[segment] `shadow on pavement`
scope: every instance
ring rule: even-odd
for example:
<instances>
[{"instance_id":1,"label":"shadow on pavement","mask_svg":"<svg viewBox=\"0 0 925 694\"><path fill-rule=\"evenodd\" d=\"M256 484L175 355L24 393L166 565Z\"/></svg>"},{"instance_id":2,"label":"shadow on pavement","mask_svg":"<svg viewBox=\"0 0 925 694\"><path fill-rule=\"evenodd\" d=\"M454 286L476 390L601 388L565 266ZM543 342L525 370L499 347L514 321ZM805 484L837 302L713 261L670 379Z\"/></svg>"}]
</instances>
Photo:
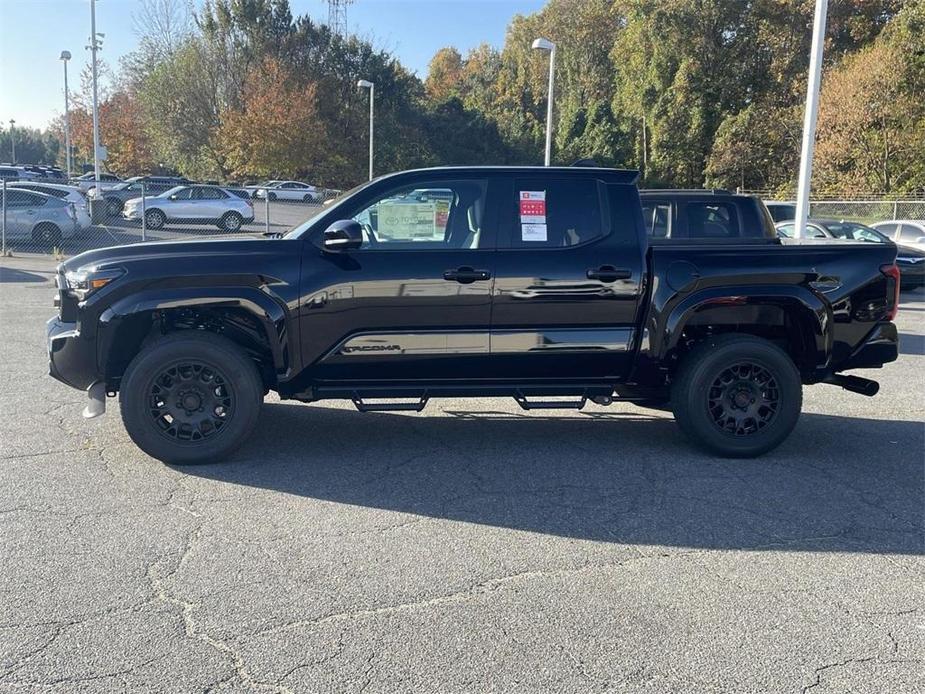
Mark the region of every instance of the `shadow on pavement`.
<instances>
[{"instance_id":1,"label":"shadow on pavement","mask_svg":"<svg viewBox=\"0 0 925 694\"><path fill-rule=\"evenodd\" d=\"M588 413L582 416L557 418L502 412L455 411L440 417L413 417L290 404L266 404L257 433L235 460L224 464L183 468L187 474L289 494L458 521L596 541L719 549L772 549L917 554L923 553L922 510L925 496L922 459L925 429L922 423L804 414L796 431L780 449L758 460L722 460L696 453L670 419L639 414Z\"/></svg>"},{"instance_id":2,"label":"shadow on pavement","mask_svg":"<svg viewBox=\"0 0 925 694\"><path fill-rule=\"evenodd\" d=\"M5 267L0 267L0 283L38 283L47 282L53 273L47 273L47 276L31 272Z\"/></svg>"},{"instance_id":3,"label":"shadow on pavement","mask_svg":"<svg viewBox=\"0 0 925 694\"><path fill-rule=\"evenodd\" d=\"M899 348L901 354L925 355L925 335L908 333L903 332L899 334Z\"/></svg>"}]
</instances>

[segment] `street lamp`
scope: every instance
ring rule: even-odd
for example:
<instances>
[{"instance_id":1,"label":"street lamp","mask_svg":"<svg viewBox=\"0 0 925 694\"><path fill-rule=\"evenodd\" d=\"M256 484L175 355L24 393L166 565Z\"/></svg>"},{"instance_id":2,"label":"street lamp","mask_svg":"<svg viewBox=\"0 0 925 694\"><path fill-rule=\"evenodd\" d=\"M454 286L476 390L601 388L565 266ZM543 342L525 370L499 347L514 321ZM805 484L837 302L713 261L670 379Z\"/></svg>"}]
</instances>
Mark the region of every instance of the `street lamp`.
<instances>
[{"instance_id":1,"label":"street lamp","mask_svg":"<svg viewBox=\"0 0 925 694\"><path fill-rule=\"evenodd\" d=\"M551 156L553 121L554 83L554 77L556 46L553 42L543 38L537 38L532 44L532 49L549 52L549 69L548 92L547 116L545 150L545 166L549 167L551 163Z\"/></svg>"},{"instance_id":2,"label":"street lamp","mask_svg":"<svg viewBox=\"0 0 925 694\"><path fill-rule=\"evenodd\" d=\"M816 0L808 77L806 105L805 109L795 218L794 237L803 239L809 211L809 200L816 129L825 31L827 14L827 0Z\"/></svg>"},{"instance_id":3,"label":"street lamp","mask_svg":"<svg viewBox=\"0 0 925 694\"><path fill-rule=\"evenodd\" d=\"M15 133L14 128L16 120L12 119L8 122L10 123L10 128L11 150L12 164L16 165L15 139Z\"/></svg>"},{"instance_id":4,"label":"street lamp","mask_svg":"<svg viewBox=\"0 0 925 694\"><path fill-rule=\"evenodd\" d=\"M59 59L63 62L64 68L64 84L65 106L64 121L67 179L70 180L72 171L70 131L69 124L69 101L67 65L72 56L69 51L65 50L61 52Z\"/></svg>"},{"instance_id":5,"label":"street lamp","mask_svg":"<svg viewBox=\"0 0 925 694\"><path fill-rule=\"evenodd\" d=\"M362 79L357 82L358 89L369 89L369 180L373 179L374 137L374 82Z\"/></svg>"},{"instance_id":6,"label":"street lamp","mask_svg":"<svg viewBox=\"0 0 925 694\"><path fill-rule=\"evenodd\" d=\"M97 53L101 47L101 40L105 35L96 33L95 6L96 0L90 0L91 16L91 28L90 45L86 47L91 51L92 79L92 105L94 153L94 169L96 186L95 190L97 195L99 194L100 180L100 155L99 132L98 93L98 68Z\"/></svg>"}]
</instances>

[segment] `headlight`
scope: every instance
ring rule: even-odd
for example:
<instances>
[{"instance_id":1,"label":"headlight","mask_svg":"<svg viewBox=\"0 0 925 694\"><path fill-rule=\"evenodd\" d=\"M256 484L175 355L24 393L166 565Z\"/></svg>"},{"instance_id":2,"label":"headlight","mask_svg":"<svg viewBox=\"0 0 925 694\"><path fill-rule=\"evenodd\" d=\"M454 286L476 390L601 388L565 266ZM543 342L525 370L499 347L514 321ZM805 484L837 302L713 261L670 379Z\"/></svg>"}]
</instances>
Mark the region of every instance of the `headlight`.
<instances>
[{"instance_id":1,"label":"headlight","mask_svg":"<svg viewBox=\"0 0 925 694\"><path fill-rule=\"evenodd\" d=\"M124 270L118 268L103 270L96 270L96 268L83 268L73 271L68 271L65 275L68 291L81 301L91 294L124 274Z\"/></svg>"}]
</instances>

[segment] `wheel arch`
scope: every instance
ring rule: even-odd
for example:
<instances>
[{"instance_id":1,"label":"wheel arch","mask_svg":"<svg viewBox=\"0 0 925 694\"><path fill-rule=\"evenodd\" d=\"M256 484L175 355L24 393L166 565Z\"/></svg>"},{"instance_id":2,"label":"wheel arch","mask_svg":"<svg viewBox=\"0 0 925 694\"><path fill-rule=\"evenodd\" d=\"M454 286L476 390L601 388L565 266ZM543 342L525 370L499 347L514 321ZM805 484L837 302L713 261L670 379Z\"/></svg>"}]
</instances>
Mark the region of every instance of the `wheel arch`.
<instances>
[{"instance_id":1,"label":"wheel arch","mask_svg":"<svg viewBox=\"0 0 925 694\"><path fill-rule=\"evenodd\" d=\"M163 335L182 330L202 330L225 336L246 351L257 362L266 387L271 388L295 372L298 352L290 342L292 338L287 328L289 311L272 297L256 288L234 287L230 288L213 288L191 297L187 290L172 289L150 290L119 300L100 315L97 359L109 388L117 391L119 381L129 363L139 351L152 341Z\"/></svg>"},{"instance_id":2,"label":"wheel arch","mask_svg":"<svg viewBox=\"0 0 925 694\"><path fill-rule=\"evenodd\" d=\"M684 352L691 345L710 335L736 333L764 338L776 343L789 354L806 380L813 381L824 373L832 352L832 308L818 296L799 286L769 286L765 287L735 287L735 294L728 288L714 288L694 293L677 304L665 318L658 356L662 359L670 359Z\"/></svg>"}]
</instances>

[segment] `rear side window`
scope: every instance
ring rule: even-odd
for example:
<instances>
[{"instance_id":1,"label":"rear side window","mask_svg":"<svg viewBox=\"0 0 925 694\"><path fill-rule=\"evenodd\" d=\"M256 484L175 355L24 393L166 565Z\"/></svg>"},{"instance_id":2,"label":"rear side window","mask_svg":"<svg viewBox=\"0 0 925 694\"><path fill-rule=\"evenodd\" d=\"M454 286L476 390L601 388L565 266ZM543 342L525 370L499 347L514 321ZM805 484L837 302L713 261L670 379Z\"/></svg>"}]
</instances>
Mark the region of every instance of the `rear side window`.
<instances>
[{"instance_id":1,"label":"rear side window","mask_svg":"<svg viewBox=\"0 0 925 694\"><path fill-rule=\"evenodd\" d=\"M902 224L900 229L899 240L910 242L915 242L920 237L925 236L925 232L914 226L907 224Z\"/></svg>"},{"instance_id":2,"label":"rear side window","mask_svg":"<svg viewBox=\"0 0 925 694\"><path fill-rule=\"evenodd\" d=\"M561 248L581 245L601 238L604 234L601 216L601 205L597 181L593 179L556 180L555 179L520 179L515 182L515 197L513 201L515 217L510 245L516 248Z\"/></svg>"},{"instance_id":3,"label":"rear side window","mask_svg":"<svg viewBox=\"0 0 925 694\"><path fill-rule=\"evenodd\" d=\"M898 224L889 223L887 224L881 224L876 227L876 229L883 233L892 238L896 231Z\"/></svg>"},{"instance_id":4,"label":"rear side window","mask_svg":"<svg viewBox=\"0 0 925 694\"><path fill-rule=\"evenodd\" d=\"M732 238L740 236L739 225L735 206L728 203L689 201L686 206L688 220L688 234L690 238Z\"/></svg>"},{"instance_id":5,"label":"rear side window","mask_svg":"<svg viewBox=\"0 0 925 694\"><path fill-rule=\"evenodd\" d=\"M8 189L6 193L6 203L8 207L16 207L25 208L38 207L43 206L46 202L48 198L20 189Z\"/></svg>"},{"instance_id":6,"label":"rear side window","mask_svg":"<svg viewBox=\"0 0 925 694\"><path fill-rule=\"evenodd\" d=\"M664 202L643 202L642 208L643 212L643 216L648 236L655 238L667 238L670 234L670 224L671 208L669 204Z\"/></svg>"}]
</instances>

